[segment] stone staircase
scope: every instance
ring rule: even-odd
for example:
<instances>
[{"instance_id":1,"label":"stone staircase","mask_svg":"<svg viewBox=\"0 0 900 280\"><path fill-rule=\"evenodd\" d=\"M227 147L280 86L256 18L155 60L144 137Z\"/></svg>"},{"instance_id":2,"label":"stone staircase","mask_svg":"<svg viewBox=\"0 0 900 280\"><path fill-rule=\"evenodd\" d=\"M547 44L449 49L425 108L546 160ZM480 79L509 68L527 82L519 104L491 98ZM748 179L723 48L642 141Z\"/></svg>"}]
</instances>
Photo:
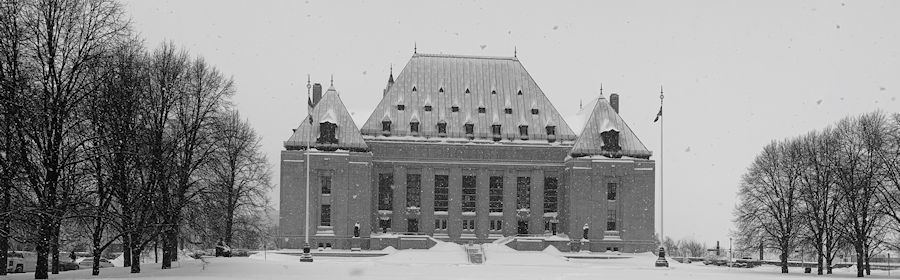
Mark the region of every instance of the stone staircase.
<instances>
[{"instance_id":1,"label":"stone staircase","mask_svg":"<svg viewBox=\"0 0 900 280\"><path fill-rule=\"evenodd\" d=\"M486 258L485 257L483 248L481 244L468 244L466 245L462 245L467 253L469 262L471 264L483 264Z\"/></svg>"}]
</instances>

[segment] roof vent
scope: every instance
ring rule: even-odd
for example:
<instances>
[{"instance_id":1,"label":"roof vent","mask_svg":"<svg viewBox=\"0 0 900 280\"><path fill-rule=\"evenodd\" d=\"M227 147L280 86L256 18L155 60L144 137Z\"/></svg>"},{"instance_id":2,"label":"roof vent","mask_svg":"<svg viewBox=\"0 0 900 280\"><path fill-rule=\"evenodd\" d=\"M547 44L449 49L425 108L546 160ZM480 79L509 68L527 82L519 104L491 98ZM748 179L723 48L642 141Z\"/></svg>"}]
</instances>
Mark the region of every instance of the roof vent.
<instances>
[{"instance_id":1,"label":"roof vent","mask_svg":"<svg viewBox=\"0 0 900 280\"><path fill-rule=\"evenodd\" d=\"M492 94L496 94L496 90L492 90L491 93Z\"/></svg>"},{"instance_id":2,"label":"roof vent","mask_svg":"<svg viewBox=\"0 0 900 280\"><path fill-rule=\"evenodd\" d=\"M466 94L469 94L470 92L471 91L467 88L465 91Z\"/></svg>"},{"instance_id":3,"label":"roof vent","mask_svg":"<svg viewBox=\"0 0 900 280\"><path fill-rule=\"evenodd\" d=\"M439 89L439 93L444 93L444 89L442 87Z\"/></svg>"},{"instance_id":4,"label":"roof vent","mask_svg":"<svg viewBox=\"0 0 900 280\"><path fill-rule=\"evenodd\" d=\"M412 92L416 92L417 90L418 89L414 86L413 85Z\"/></svg>"},{"instance_id":5,"label":"roof vent","mask_svg":"<svg viewBox=\"0 0 900 280\"><path fill-rule=\"evenodd\" d=\"M522 96L520 95L524 95L523 94L521 90L518 90L517 95Z\"/></svg>"}]
</instances>

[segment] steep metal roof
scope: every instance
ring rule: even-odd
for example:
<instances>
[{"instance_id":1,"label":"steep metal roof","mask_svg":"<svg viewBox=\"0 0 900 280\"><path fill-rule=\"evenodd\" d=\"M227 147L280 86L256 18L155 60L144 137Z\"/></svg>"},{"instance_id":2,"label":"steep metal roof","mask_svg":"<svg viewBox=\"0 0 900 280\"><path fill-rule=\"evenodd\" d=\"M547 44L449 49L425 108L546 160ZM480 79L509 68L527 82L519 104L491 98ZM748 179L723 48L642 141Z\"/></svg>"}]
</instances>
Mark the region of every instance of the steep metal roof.
<instances>
[{"instance_id":1,"label":"steep metal roof","mask_svg":"<svg viewBox=\"0 0 900 280\"><path fill-rule=\"evenodd\" d=\"M605 97L601 96L590 106L590 117L586 120L583 128L570 153L571 157L576 157L598 155L612 157L617 157L626 156L640 158L649 158L652 154L628 126L618 113L615 112ZM618 151L606 151L601 148L604 144L600 133L611 130L619 131L618 144L622 149Z\"/></svg>"},{"instance_id":2,"label":"steep metal roof","mask_svg":"<svg viewBox=\"0 0 900 280\"><path fill-rule=\"evenodd\" d=\"M317 103L312 111L313 120L315 125L309 124L309 116L306 117L288 140L284 142L284 147L290 150L305 149L309 140L311 148L331 150L336 149L342 149L354 151L367 151L368 147L359 132L359 130L342 101L337 91L332 87L327 90L320 101ZM327 121L337 125L337 130L334 137L338 139L338 144L324 143L317 143L316 140L319 136L319 124Z\"/></svg>"},{"instance_id":3,"label":"steep metal roof","mask_svg":"<svg viewBox=\"0 0 900 280\"><path fill-rule=\"evenodd\" d=\"M361 133L367 138L390 139L412 139L438 137L437 123L446 122L447 138L466 138L464 124L474 124L474 139L492 139L492 125L499 124L504 141L520 142L519 125L528 125L528 141L532 143L547 143L546 126L556 126L556 144L571 144L577 137L516 57L491 57L427 54L414 54L362 127ZM390 137L385 135L382 130L382 121L392 121ZM419 133L413 136L409 131L411 122L419 122ZM425 111L425 106L431 106L431 111ZM484 113L479 112L480 107L484 107ZM403 105L404 109L400 110L397 105ZM512 109L508 115L505 109ZM459 111L453 112L454 106ZM536 109L535 115L531 109Z\"/></svg>"}]
</instances>

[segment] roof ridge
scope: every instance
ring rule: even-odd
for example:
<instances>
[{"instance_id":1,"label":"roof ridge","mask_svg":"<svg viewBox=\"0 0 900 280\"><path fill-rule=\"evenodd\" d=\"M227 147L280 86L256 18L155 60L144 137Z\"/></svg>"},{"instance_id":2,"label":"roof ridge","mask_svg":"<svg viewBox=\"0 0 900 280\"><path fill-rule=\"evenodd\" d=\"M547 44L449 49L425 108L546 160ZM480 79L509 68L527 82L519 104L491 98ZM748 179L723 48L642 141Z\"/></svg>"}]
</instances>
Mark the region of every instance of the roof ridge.
<instances>
[{"instance_id":1,"label":"roof ridge","mask_svg":"<svg viewBox=\"0 0 900 280\"><path fill-rule=\"evenodd\" d=\"M435 54L421 53L417 53L412 56L417 58L418 56L425 57L429 57L452 58L456 58L479 59L484 59L505 60L509 60L518 61L517 57L492 56L486 56L468 55L446 54Z\"/></svg>"}]
</instances>

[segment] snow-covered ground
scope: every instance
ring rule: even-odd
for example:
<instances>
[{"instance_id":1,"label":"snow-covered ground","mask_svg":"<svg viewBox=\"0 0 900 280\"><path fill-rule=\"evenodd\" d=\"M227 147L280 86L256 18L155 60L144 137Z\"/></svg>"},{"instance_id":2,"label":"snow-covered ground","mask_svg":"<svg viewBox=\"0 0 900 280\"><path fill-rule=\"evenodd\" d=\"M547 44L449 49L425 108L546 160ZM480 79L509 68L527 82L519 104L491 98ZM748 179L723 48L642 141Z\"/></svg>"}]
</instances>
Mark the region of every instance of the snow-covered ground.
<instances>
[{"instance_id":1,"label":"snow-covered ground","mask_svg":"<svg viewBox=\"0 0 900 280\"><path fill-rule=\"evenodd\" d=\"M481 265L468 264L465 252L458 244L442 243L429 250L386 250L392 254L381 257L315 257L314 263L300 263L297 256L270 252L257 254L247 258L205 258L201 260L184 260L169 270L160 270L158 264L149 263L142 266L143 274L129 274L127 268L118 267L101 269L101 278L184 279L514 279L518 280L531 279L680 279L691 280L714 279L740 280L745 279L818 279L822 277L811 274L803 274L801 268L792 268L789 275L781 275L777 267L765 266L751 269L705 266L699 263L685 264L670 261L671 268L663 269L652 267L656 257L651 254L640 254L624 259L589 259L569 260L556 250L551 249L540 252L519 252L498 244L484 244L485 263ZM90 276L90 270L78 270L51 275L51 279L99 279ZM824 278L855 278L855 271L851 268L837 270L835 274ZM10 275L7 279L33 279L33 273ZM872 279L888 279L886 271L873 271ZM892 278L900 278L900 271L894 271Z\"/></svg>"}]
</instances>

